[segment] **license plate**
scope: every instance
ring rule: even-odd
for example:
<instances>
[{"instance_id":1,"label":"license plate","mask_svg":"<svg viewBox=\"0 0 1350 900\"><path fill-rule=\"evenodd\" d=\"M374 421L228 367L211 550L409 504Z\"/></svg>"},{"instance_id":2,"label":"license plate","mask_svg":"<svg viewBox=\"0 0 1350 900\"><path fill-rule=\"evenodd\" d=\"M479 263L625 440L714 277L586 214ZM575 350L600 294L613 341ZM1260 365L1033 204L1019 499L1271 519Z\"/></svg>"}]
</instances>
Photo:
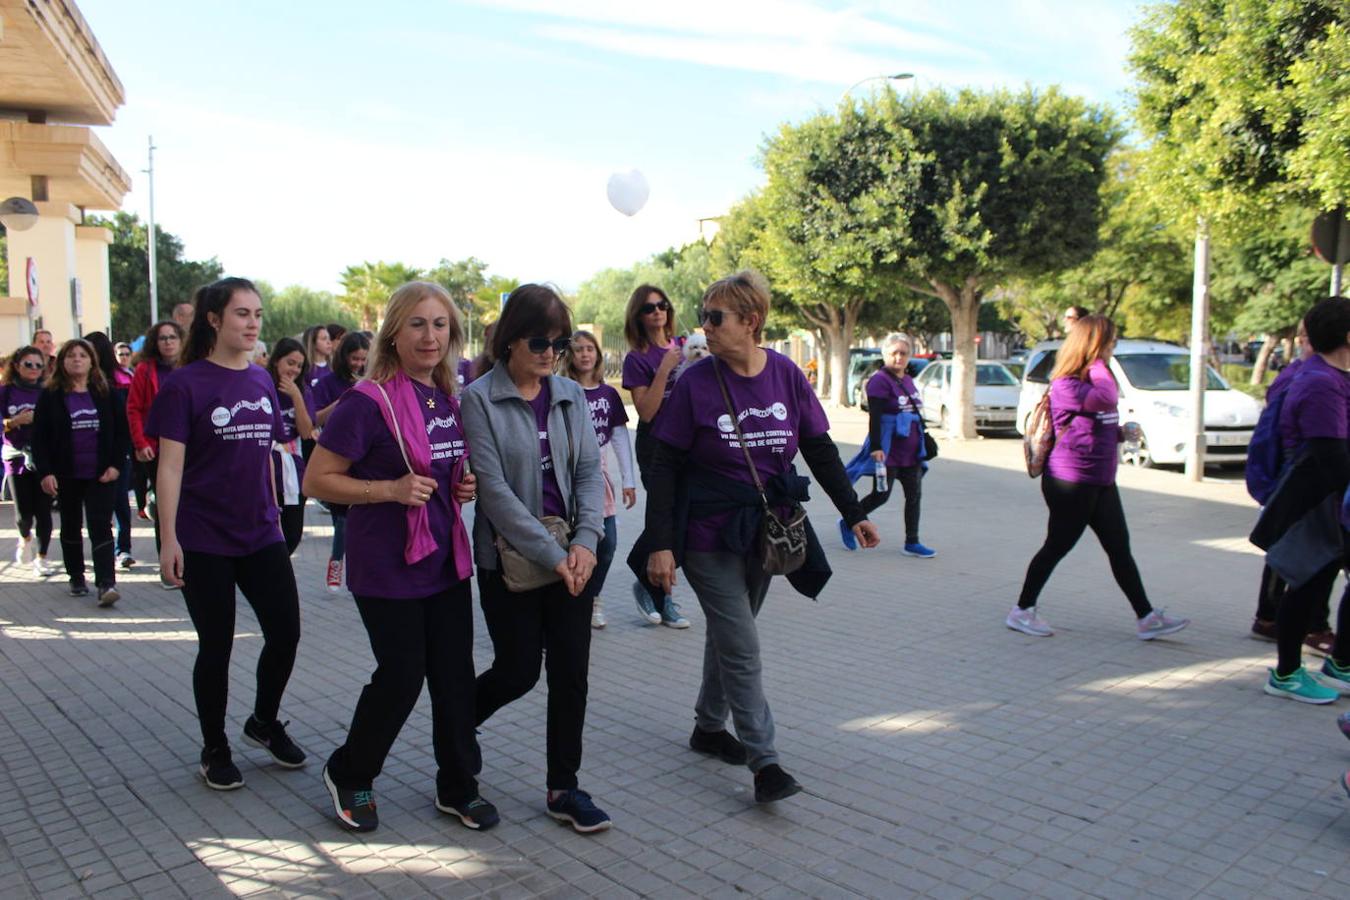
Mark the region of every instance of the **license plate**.
<instances>
[{"instance_id":1,"label":"license plate","mask_svg":"<svg viewBox=\"0 0 1350 900\"><path fill-rule=\"evenodd\" d=\"M1251 432L1223 432L1221 433L1207 433L1206 438L1207 444L1211 446L1232 446L1249 444L1251 439Z\"/></svg>"}]
</instances>

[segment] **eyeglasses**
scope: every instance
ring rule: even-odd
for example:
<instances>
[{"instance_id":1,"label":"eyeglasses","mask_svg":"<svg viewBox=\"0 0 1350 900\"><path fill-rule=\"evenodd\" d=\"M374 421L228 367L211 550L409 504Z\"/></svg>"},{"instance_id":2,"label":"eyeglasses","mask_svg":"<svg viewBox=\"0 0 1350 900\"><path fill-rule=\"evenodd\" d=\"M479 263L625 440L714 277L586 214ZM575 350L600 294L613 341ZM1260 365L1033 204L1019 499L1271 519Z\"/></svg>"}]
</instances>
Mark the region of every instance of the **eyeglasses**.
<instances>
[{"instance_id":1,"label":"eyeglasses","mask_svg":"<svg viewBox=\"0 0 1350 900\"><path fill-rule=\"evenodd\" d=\"M529 338L526 343L529 351L536 354L543 354L551 348L555 354L560 355L568 351L571 345L571 340L568 336L552 340L545 337L540 336Z\"/></svg>"},{"instance_id":2,"label":"eyeglasses","mask_svg":"<svg viewBox=\"0 0 1350 900\"><path fill-rule=\"evenodd\" d=\"M179 339L178 335L170 333L168 334L160 334L157 338L157 342L167 342L178 341Z\"/></svg>"},{"instance_id":3,"label":"eyeglasses","mask_svg":"<svg viewBox=\"0 0 1350 900\"><path fill-rule=\"evenodd\" d=\"M658 310L665 312L670 310L671 306L668 301L662 300L654 303L644 303L639 308L639 314L644 316L652 313Z\"/></svg>"},{"instance_id":4,"label":"eyeglasses","mask_svg":"<svg viewBox=\"0 0 1350 900\"><path fill-rule=\"evenodd\" d=\"M720 327L723 323L726 316L734 313L726 311L714 309L700 309L698 315L700 324L707 325L709 324L715 327Z\"/></svg>"},{"instance_id":5,"label":"eyeglasses","mask_svg":"<svg viewBox=\"0 0 1350 900\"><path fill-rule=\"evenodd\" d=\"M45 363L34 361L24 361L19 364L24 368L27 369L37 370L45 368Z\"/></svg>"}]
</instances>

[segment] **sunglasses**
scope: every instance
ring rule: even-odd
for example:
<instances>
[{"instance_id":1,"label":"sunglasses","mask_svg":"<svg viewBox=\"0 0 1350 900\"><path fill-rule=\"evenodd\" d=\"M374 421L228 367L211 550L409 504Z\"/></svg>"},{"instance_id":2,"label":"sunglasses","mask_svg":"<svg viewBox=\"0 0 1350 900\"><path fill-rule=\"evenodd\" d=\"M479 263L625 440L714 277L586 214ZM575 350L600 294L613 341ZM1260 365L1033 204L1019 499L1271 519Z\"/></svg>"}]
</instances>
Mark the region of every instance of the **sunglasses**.
<instances>
[{"instance_id":1,"label":"sunglasses","mask_svg":"<svg viewBox=\"0 0 1350 900\"><path fill-rule=\"evenodd\" d=\"M526 340L527 347L530 352L536 354L543 354L551 348L555 354L560 355L568 351L571 345L571 340L568 336L552 340L545 337L532 337Z\"/></svg>"},{"instance_id":2,"label":"sunglasses","mask_svg":"<svg viewBox=\"0 0 1350 900\"><path fill-rule=\"evenodd\" d=\"M720 327L723 323L726 316L732 314L726 311L713 309L700 309L698 315L699 323L705 325L710 324L715 327Z\"/></svg>"},{"instance_id":3,"label":"sunglasses","mask_svg":"<svg viewBox=\"0 0 1350 900\"><path fill-rule=\"evenodd\" d=\"M639 308L639 314L644 316L652 313L658 310L665 312L670 310L671 306L668 301L662 300L655 303L644 303Z\"/></svg>"},{"instance_id":4,"label":"sunglasses","mask_svg":"<svg viewBox=\"0 0 1350 900\"><path fill-rule=\"evenodd\" d=\"M23 367L21 368L36 370L45 368L45 363L33 361L24 361L19 364Z\"/></svg>"}]
</instances>

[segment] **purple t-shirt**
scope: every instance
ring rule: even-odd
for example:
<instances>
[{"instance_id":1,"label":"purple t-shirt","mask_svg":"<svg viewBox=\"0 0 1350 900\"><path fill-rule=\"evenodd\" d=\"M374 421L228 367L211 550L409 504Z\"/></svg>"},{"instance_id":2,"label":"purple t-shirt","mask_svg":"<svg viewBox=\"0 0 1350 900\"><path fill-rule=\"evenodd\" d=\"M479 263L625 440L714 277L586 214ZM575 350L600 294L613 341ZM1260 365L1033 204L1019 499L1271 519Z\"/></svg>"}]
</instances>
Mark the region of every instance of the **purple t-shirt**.
<instances>
[{"instance_id":1,"label":"purple t-shirt","mask_svg":"<svg viewBox=\"0 0 1350 900\"><path fill-rule=\"evenodd\" d=\"M144 431L151 436L178 441L186 446L177 524L178 542L186 550L224 556L245 556L282 540L272 482L271 448L274 441L284 439L279 399L267 371L251 365L241 370L226 368L205 359L175 369L162 382L150 410Z\"/></svg>"},{"instance_id":2,"label":"purple t-shirt","mask_svg":"<svg viewBox=\"0 0 1350 900\"><path fill-rule=\"evenodd\" d=\"M425 506L438 550L412 566L405 562L404 553L407 536L407 507L397 502L352 504L347 515L347 584L354 595L395 599L416 599L432 596L448 589L459 580L451 548L451 473L456 462L467 454L458 401L435 389L435 410L419 402L431 448L431 473L439 485ZM318 440L319 445L351 462L349 476L370 481L396 480L409 473L401 451L376 402L359 391L344 393Z\"/></svg>"},{"instance_id":3,"label":"purple t-shirt","mask_svg":"<svg viewBox=\"0 0 1350 900\"><path fill-rule=\"evenodd\" d=\"M339 399L352 385L341 379L331 370L325 370L323 374L310 389L311 407L315 412L325 409Z\"/></svg>"},{"instance_id":4,"label":"purple t-shirt","mask_svg":"<svg viewBox=\"0 0 1350 900\"><path fill-rule=\"evenodd\" d=\"M875 373L866 384L866 393L870 404L877 404L880 411L885 414L897 414L901 412L920 414L921 400L910 376L906 374L899 380L883 369ZM911 467L919 464L919 451L921 444L921 430L918 422L911 424L909 435L903 437L893 433L886 461L887 467Z\"/></svg>"},{"instance_id":5,"label":"purple t-shirt","mask_svg":"<svg viewBox=\"0 0 1350 900\"><path fill-rule=\"evenodd\" d=\"M1098 485L1113 485L1117 474L1120 434L1118 407L1119 389L1106 364L1099 359L1090 365L1087 380L1070 377L1056 378L1051 385L1051 407L1053 426L1058 437L1046 464L1046 473L1057 480ZM1075 410L1084 414L1074 415Z\"/></svg>"},{"instance_id":6,"label":"purple t-shirt","mask_svg":"<svg viewBox=\"0 0 1350 900\"><path fill-rule=\"evenodd\" d=\"M670 345L659 347L649 344L645 350L630 350L623 360L621 387L631 391L634 387L649 387L653 382L657 371L663 358L670 349ZM662 410L665 402L671 395L675 381L672 369L671 376L667 378L663 396Z\"/></svg>"},{"instance_id":7,"label":"purple t-shirt","mask_svg":"<svg viewBox=\"0 0 1350 900\"><path fill-rule=\"evenodd\" d=\"M762 482L788 470L797 453L799 440L826 433L830 427L824 411L800 368L784 355L766 349L766 367L756 376L742 377L719 363L742 432ZM713 371L714 358L708 357L694 364L682 374L653 429L653 437L689 453L689 461L713 474L751 485L753 481ZM704 551L722 550L719 533L731 513L689 521L685 549Z\"/></svg>"},{"instance_id":8,"label":"purple t-shirt","mask_svg":"<svg viewBox=\"0 0 1350 900\"><path fill-rule=\"evenodd\" d=\"M13 418L22 412L35 410L37 399L43 389L36 383L30 386L18 383L0 386L0 410L6 419ZM32 433L32 422L4 433L3 443L5 448L4 456L8 463L9 474L22 474L25 470L24 459L20 451L31 447Z\"/></svg>"},{"instance_id":9,"label":"purple t-shirt","mask_svg":"<svg viewBox=\"0 0 1350 900\"><path fill-rule=\"evenodd\" d=\"M542 478L542 515L566 517L566 509L554 471L548 427L548 414L551 403L551 388L548 379L543 379L539 393L529 403L534 414L538 431Z\"/></svg>"},{"instance_id":10,"label":"purple t-shirt","mask_svg":"<svg viewBox=\"0 0 1350 900\"><path fill-rule=\"evenodd\" d=\"M466 386L472 382L472 362L467 358L461 357L458 361L456 368L456 375L458 383L462 387Z\"/></svg>"},{"instance_id":11,"label":"purple t-shirt","mask_svg":"<svg viewBox=\"0 0 1350 900\"><path fill-rule=\"evenodd\" d=\"M1307 441L1316 438L1333 438L1345 440L1350 436L1350 374L1331 366L1319 355L1314 355L1303 363L1297 376L1292 379L1287 390L1278 423L1283 445L1289 458Z\"/></svg>"},{"instance_id":12,"label":"purple t-shirt","mask_svg":"<svg viewBox=\"0 0 1350 900\"><path fill-rule=\"evenodd\" d=\"M1303 363L1304 359L1300 358L1292 361L1281 370L1269 386L1265 397L1267 405L1276 401L1280 396L1286 392Z\"/></svg>"},{"instance_id":13,"label":"purple t-shirt","mask_svg":"<svg viewBox=\"0 0 1350 900\"><path fill-rule=\"evenodd\" d=\"M308 379L307 388L312 389L320 379L330 371L327 363L321 363L312 367L308 374Z\"/></svg>"},{"instance_id":14,"label":"purple t-shirt","mask_svg":"<svg viewBox=\"0 0 1350 900\"><path fill-rule=\"evenodd\" d=\"M598 445L603 449L610 441L615 427L623 427L628 421L626 410L616 389L606 383L592 387L584 388L591 421L596 434Z\"/></svg>"},{"instance_id":15,"label":"purple t-shirt","mask_svg":"<svg viewBox=\"0 0 1350 900\"><path fill-rule=\"evenodd\" d=\"M66 392L65 403L71 421L72 477L78 479L92 479L97 478L99 417L97 409L90 392Z\"/></svg>"},{"instance_id":16,"label":"purple t-shirt","mask_svg":"<svg viewBox=\"0 0 1350 900\"><path fill-rule=\"evenodd\" d=\"M299 440L299 434L294 403L289 395L278 391L278 396L282 422L282 437L280 444ZM296 450L292 455L298 480L303 483L305 464L303 455L297 443ZM281 463L279 457L281 450L277 450L276 454L278 458L274 459L274 469L276 474L278 495L281 495L282 485ZM312 422L314 414L310 393L307 387L302 387L302 394Z\"/></svg>"}]
</instances>

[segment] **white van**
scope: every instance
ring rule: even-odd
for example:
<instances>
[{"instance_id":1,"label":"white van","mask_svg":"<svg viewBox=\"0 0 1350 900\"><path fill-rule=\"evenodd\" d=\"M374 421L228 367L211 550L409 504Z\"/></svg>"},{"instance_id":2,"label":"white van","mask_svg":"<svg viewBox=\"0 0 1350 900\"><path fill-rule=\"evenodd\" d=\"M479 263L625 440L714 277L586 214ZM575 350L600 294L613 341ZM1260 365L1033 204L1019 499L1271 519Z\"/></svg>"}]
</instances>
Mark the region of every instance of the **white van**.
<instances>
[{"instance_id":1,"label":"white van","mask_svg":"<svg viewBox=\"0 0 1350 900\"><path fill-rule=\"evenodd\" d=\"M1117 344L1109 367L1120 388L1120 424L1135 422L1141 429L1140 441L1121 444L1121 461L1145 467L1157 464L1183 464L1192 429L1189 419L1189 350L1178 345L1159 341L1121 339ZM1263 406L1243 392L1231 388L1213 368L1209 366L1205 403L1206 462L1213 463L1245 463L1252 433ZM1060 340L1037 343L1029 355L1020 392L1016 422L1019 433L1024 433L1031 413L1048 388Z\"/></svg>"}]
</instances>

